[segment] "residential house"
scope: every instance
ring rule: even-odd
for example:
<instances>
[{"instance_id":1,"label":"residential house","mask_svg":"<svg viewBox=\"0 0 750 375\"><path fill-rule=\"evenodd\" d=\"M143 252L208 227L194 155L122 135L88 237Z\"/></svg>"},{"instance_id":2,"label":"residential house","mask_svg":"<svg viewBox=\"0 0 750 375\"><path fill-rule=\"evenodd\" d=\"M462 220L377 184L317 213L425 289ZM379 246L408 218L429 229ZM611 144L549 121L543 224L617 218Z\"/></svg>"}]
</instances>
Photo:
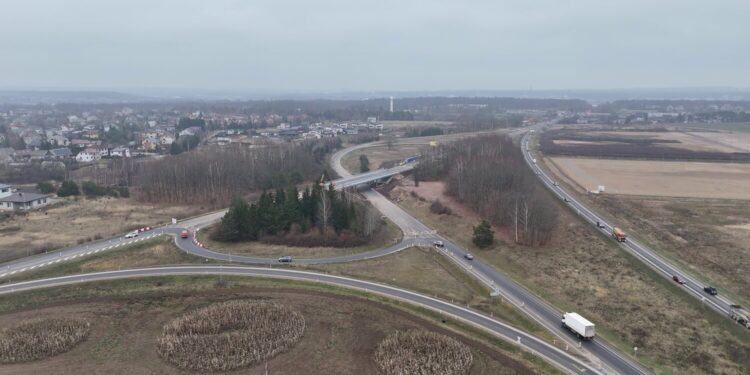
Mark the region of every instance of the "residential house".
<instances>
[{"instance_id":1,"label":"residential house","mask_svg":"<svg viewBox=\"0 0 750 375\"><path fill-rule=\"evenodd\" d=\"M15 161L20 162L26 163L36 161L43 161L47 154L47 151L41 150L31 150L25 149L27 150L20 150L15 152Z\"/></svg>"},{"instance_id":2,"label":"residential house","mask_svg":"<svg viewBox=\"0 0 750 375\"><path fill-rule=\"evenodd\" d=\"M65 137L61 135L52 135L48 137L48 142L53 145L60 147L66 147L70 146L70 141Z\"/></svg>"},{"instance_id":3,"label":"residential house","mask_svg":"<svg viewBox=\"0 0 750 375\"><path fill-rule=\"evenodd\" d=\"M76 155L76 161L83 163L89 162L93 162L101 159L101 155L98 149L91 148L87 148L82 151Z\"/></svg>"},{"instance_id":4,"label":"residential house","mask_svg":"<svg viewBox=\"0 0 750 375\"><path fill-rule=\"evenodd\" d=\"M157 148L159 144L159 140L157 138L149 137L145 139L144 139L142 143L142 148L146 151L155 151Z\"/></svg>"},{"instance_id":5,"label":"residential house","mask_svg":"<svg viewBox=\"0 0 750 375\"><path fill-rule=\"evenodd\" d=\"M109 155L112 157L116 157L125 158L131 157L131 153L129 148L123 147L116 147L111 150Z\"/></svg>"},{"instance_id":6,"label":"residential house","mask_svg":"<svg viewBox=\"0 0 750 375\"><path fill-rule=\"evenodd\" d=\"M72 153L70 149L66 147L62 147L64 148L58 148L49 150L47 153L47 157L51 159L58 160L63 160L72 157Z\"/></svg>"},{"instance_id":7,"label":"residential house","mask_svg":"<svg viewBox=\"0 0 750 375\"><path fill-rule=\"evenodd\" d=\"M0 210L27 210L43 206L49 203L48 199L50 195L22 192L12 192L11 187L8 185L0 183Z\"/></svg>"},{"instance_id":8,"label":"residential house","mask_svg":"<svg viewBox=\"0 0 750 375\"><path fill-rule=\"evenodd\" d=\"M49 195L22 192L18 192L4 198L0 198L0 210L28 210L46 205L49 203L48 199Z\"/></svg>"},{"instance_id":9,"label":"residential house","mask_svg":"<svg viewBox=\"0 0 750 375\"><path fill-rule=\"evenodd\" d=\"M192 136L197 134L200 130L200 128L198 127L189 127L179 132L179 136Z\"/></svg>"},{"instance_id":10,"label":"residential house","mask_svg":"<svg viewBox=\"0 0 750 375\"><path fill-rule=\"evenodd\" d=\"M171 145L175 140L175 138L173 136L168 134L165 134L161 136L159 140L161 145Z\"/></svg>"}]
</instances>

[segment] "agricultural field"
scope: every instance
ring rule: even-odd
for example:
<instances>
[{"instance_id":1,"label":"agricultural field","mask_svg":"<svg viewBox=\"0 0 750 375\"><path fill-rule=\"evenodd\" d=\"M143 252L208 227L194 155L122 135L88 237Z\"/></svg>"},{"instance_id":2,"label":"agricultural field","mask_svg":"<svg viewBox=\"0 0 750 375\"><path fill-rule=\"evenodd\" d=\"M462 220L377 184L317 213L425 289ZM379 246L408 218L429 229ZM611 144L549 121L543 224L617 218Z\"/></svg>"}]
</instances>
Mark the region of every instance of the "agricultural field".
<instances>
[{"instance_id":1,"label":"agricultural field","mask_svg":"<svg viewBox=\"0 0 750 375\"><path fill-rule=\"evenodd\" d=\"M131 199L120 199L105 197L96 199L63 199L61 203L37 210L21 213L0 213L0 262L86 242L101 238L105 238L121 234L136 228L168 223L172 217L181 218L192 216L205 210L201 206L165 206L139 203Z\"/></svg>"},{"instance_id":2,"label":"agricultural field","mask_svg":"<svg viewBox=\"0 0 750 375\"><path fill-rule=\"evenodd\" d=\"M750 163L723 163L666 161L582 158L566 157L552 157L546 158L551 164L550 168L572 183L577 191L587 192L595 189L600 185L604 185L608 194L643 195L669 197L718 198L731 199L750 199Z\"/></svg>"},{"instance_id":3,"label":"agricultural field","mask_svg":"<svg viewBox=\"0 0 750 375\"><path fill-rule=\"evenodd\" d=\"M750 133L711 129L700 129L680 127L672 128L657 127L613 128L594 126L562 127L557 127L542 133L539 139L540 150L549 156L576 156L596 158L617 158L659 160L729 162L750 162Z\"/></svg>"},{"instance_id":4,"label":"agricultural field","mask_svg":"<svg viewBox=\"0 0 750 375\"><path fill-rule=\"evenodd\" d=\"M570 213L562 208L558 229L549 244L539 247L530 247L513 244L510 233L496 227L496 243L488 249L478 249L471 242L472 226L478 223L477 216L463 216L461 210L441 215L430 212L431 201L421 196L423 184L418 187L397 187L390 192L391 199L422 221L468 249L477 257L491 264L559 308L580 313L597 324L598 333L627 353L635 346L639 346L638 359L658 373L724 374L745 374L750 366L750 341L747 334L726 319L696 305L694 299L680 291L679 287L655 274L588 226L580 222ZM431 185L426 195L434 196L436 187ZM450 202L450 198L444 197L440 200Z\"/></svg>"},{"instance_id":5,"label":"agricultural field","mask_svg":"<svg viewBox=\"0 0 750 375\"><path fill-rule=\"evenodd\" d=\"M472 360L468 374L516 374L557 373L547 366L516 351L499 349L457 333L457 326L418 316L397 306L327 289L322 286L307 290L291 282L227 278L224 287L213 286L213 278L198 278L168 278L131 280L101 283L96 289L64 288L37 293L30 299L21 295L5 298L1 307L0 328L12 327L23 319L44 319L63 315L90 322L90 332L87 338L67 352L39 361L0 365L2 374L48 373L65 374L93 373L134 374L179 374L184 372L160 355L158 338L176 331L168 327L177 327L188 318L192 322L201 309L226 303L240 303L282 306L304 317L304 334L264 363L222 372L226 374L262 374L266 371L276 374L339 373L380 374L373 355L381 342L393 332L410 332L414 330L436 333L449 338L469 350ZM23 299L23 307L17 304Z\"/></svg>"}]
</instances>

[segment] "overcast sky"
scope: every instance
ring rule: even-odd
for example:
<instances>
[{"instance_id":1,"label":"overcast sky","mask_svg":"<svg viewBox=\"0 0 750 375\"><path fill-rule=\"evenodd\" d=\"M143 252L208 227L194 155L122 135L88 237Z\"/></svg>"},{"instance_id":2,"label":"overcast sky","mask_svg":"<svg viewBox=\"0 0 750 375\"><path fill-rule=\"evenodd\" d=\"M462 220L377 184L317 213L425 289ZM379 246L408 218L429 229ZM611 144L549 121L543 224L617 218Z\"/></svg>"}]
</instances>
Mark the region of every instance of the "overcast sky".
<instances>
[{"instance_id":1,"label":"overcast sky","mask_svg":"<svg viewBox=\"0 0 750 375\"><path fill-rule=\"evenodd\" d=\"M0 88L134 89L139 88L173 88L227 90L317 91L523 89L627 88L706 86L750 87L750 0L695 1L691 0L516 0L512 1L344 0L126 0L1 0L0 5Z\"/></svg>"}]
</instances>

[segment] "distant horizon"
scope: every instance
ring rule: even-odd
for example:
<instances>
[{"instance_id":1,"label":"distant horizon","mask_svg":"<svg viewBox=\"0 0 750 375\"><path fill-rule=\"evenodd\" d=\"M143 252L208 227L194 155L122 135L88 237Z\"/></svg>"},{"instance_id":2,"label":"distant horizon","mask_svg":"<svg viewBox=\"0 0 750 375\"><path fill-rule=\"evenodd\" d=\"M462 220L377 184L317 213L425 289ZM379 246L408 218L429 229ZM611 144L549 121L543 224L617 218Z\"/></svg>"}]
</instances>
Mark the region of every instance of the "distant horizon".
<instances>
[{"instance_id":1,"label":"distant horizon","mask_svg":"<svg viewBox=\"0 0 750 375\"><path fill-rule=\"evenodd\" d=\"M579 99L594 104L616 100L703 100L750 101L750 87L708 87L667 87L592 89L535 89L519 90L510 89L442 90L412 90L370 91L358 90L325 91L303 90L292 91L276 90L228 90L206 89L146 88L137 89L117 88L88 89L84 88L6 88L0 87L0 104L43 104L69 102L74 103L122 103L146 101L241 101L264 100L365 100L391 97L398 98L433 97L462 97L491 98L504 97L538 99Z\"/></svg>"}]
</instances>

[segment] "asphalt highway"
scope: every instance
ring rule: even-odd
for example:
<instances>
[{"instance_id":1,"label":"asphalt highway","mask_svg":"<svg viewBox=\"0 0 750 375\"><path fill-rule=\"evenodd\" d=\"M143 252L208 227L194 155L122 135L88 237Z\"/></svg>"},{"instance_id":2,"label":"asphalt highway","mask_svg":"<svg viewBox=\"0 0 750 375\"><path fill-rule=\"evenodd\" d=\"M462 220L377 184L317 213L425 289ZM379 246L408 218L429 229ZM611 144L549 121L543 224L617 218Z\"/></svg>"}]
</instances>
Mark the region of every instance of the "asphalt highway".
<instances>
[{"instance_id":1,"label":"asphalt highway","mask_svg":"<svg viewBox=\"0 0 750 375\"><path fill-rule=\"evenodd\" d=\"M369 189L361 192L381 213L397 225L404 233L403 241L385 248L341 257L313 259L294 259L293 264L316 264L350 262L388 255L412 246L432 246L435 241L442 241L446 244L440 250L465 271L485 284L495 296L506 299L569 345L571 350L582 354L590 362L591 366L605 373L634 374L644 374L649 373L634 362L598 339L588 342L579 343L559 325L562 312L547 304L526 289L477 258L471 261L466 259L467 251L444 238L374 190ZM277 264L278 259L234 255L216 252L202 247L194 238L183 239L178 236L182 228L188 228L193 235L196 230L219 220L226 211L220 211L183 221L175 225L169 225L145 232L135 239L127 239L120 237L94 242L0 265L0 269L4 268L0 276L10 276L17 273L105 251L160 235L174 236L176 245L184 251L201 257L234 263L266 265ZM341 158L351 150L372 146L365 144L338 151L331 158L332 166L344 180L358 184L382 178L390 172L371 174L366 178L353 177L341 164ZM314 277L329 277L323 274ZM156 271L140 271L146 273ZM119 273L111 275L125 275Z\"/></svg>"},{"instance_id":2,"label":"asphalt highway","mask_svg":"<svg viewBox=\"0 0 750 375\"><path fill-rule=\"evenodd\" d=\"M572 348L576 348L581 353L596 367L606 373L629 374L648 374L649 372L631 359L623 355L602 340L598 339L580 342L561 326L561 317L563 312L546 303L516 282L476 257L472 260L466 259L467 251L437 233L372 189L363 192L364 196L378 209L405 232L410 231L416 236L429 242L441 241L445 244L440 250L466 272L484 284L492 291L492 295L506 299L513 304L521 311L554 334ZM338 174L345 178L353 176L341 164L342 158L354 149L366 148L367 144L337 151L331 158L331 165ZM517 132L527 131L524 129Z\"/></svg>"},{"instance_id":3,"label":"asphalt highway","mask_svg":"<svg viewBox=\"0 0 750 375\"><path fill-rule=\"evenodd\" d=\"M638 241L629 236L625 242L618 242L619 246L650 267L659 274L673 282L673 275L684 281L683 287L687 293L693 296L706 305L729 318L730 306L735 303L722 295L712 296L704 292L703 288L706 286L673 264L657 254L652 250ZM535 159L529 150L529 143L530 133L526 133L521 141L526 162L537 175L546 187L567 204L585 220L595 227L598 221L601 227L597 228L603 234L611 237L614 225L592 209L586 206L574 196L565 190L536 163Z\"/></svg>"},{"instance_id":4,"label":"asphalt highway","mask_svg":"<svg viewBox=\"0 0 750 375\"><path fill-rule=\"evenodd\" d=\"M226 275L288 279L327 284L374 293L390 298L403 301L435 311L448 318L455 319L473 325L507 341L514 343L524 349L544 359L566 373L574 374L589 373L600 373L574 356L559 349L533 336L486 315L446 302L406 290L381 284L336 276L277 268L259 268L240 266L174 266L91 273L36 280L0 286L0 295L66 285L131 278L177 275Z\"/></svg>"}]
</instances>

